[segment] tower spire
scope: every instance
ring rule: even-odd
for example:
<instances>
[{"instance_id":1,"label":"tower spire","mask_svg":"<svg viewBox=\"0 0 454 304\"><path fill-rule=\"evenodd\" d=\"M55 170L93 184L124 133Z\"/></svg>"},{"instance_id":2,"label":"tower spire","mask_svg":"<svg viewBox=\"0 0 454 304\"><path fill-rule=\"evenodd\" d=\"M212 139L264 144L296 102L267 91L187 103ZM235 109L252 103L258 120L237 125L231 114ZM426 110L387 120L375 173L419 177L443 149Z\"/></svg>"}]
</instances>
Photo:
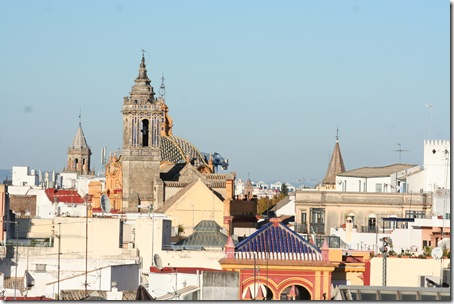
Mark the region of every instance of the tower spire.
<instances>
[{"instance_id":1,"label":"tower spire","mask_svg":"<svg viewBox=\"0 0 454 304\"><path fill-rule=\"evenodd\" d=\"M142 56L140 65L139 69L139 73L137 77L134 81L135 83L132 88L131 95L141 96L141 102L153 102L154 98L154 93L152 85L151 87L151 82L147 74L147 70L145 62L145 57L144 55L146 51L142 49Z\"/></svg>"},{"instance_id":2,"label":"tower spire","mask_svg":"<svg viewBox=\"0 0 454 304\"><path fill-rule=\"evenodd\" d=\"M331 185L335 186L336 176L337 174L345 172L345 168L342 156L338 139L338 128L337 130L336 137L336 141L332 156L329 165L324 179L323 180L323 184L327 185Z\"/></svg>"}]
</instances>

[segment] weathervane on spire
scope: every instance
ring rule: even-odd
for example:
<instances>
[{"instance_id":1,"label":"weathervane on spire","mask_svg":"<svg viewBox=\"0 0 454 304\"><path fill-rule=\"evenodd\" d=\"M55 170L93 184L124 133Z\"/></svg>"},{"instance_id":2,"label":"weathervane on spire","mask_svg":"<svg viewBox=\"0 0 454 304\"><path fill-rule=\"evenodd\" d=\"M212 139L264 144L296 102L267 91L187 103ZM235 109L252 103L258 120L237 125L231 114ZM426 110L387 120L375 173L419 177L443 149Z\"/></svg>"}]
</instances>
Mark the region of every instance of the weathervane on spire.
<instances>
[{"instance_id":1,"label":"weathervane on spire","mask_svg":"<svg viewBox=\"0 0 454 304\"><path fill-rule=\"evenodd\" d=\"M339 137L338 135L339 131L337 126L336 137L336 141L338 141Z\"/></svg>"},{"instance_id":2,"label":"weathervane on spire","mask_svg":"<svg viewBox=\"0 0 454 304\"><path fill-rule=\"evenodd\" d=\"M162 80L159 91L160 97L164 99L166 91L165 93L165 89L164 78L165 80L164 75L163 73L161 79Z\"/></svg>"},{"instance_id":3,"label":"weathervane on spire","mask_svg":"<svg viewBox=\"0 0 454 304\"><path fill-rule=\"evenodd\" d=\"M81 108L80 106L79 119L79 126L81 126Z\"/></svg>"}]
</instances>

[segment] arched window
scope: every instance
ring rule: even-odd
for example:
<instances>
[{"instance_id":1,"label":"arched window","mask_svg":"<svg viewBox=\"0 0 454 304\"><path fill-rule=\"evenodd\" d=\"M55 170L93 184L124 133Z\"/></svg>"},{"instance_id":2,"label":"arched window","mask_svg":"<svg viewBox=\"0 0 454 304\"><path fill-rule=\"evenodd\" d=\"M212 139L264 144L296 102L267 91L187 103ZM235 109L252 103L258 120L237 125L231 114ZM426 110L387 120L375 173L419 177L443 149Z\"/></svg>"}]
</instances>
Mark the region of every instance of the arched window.
<instances>
[{"instance_id":1,"label":"arched window","mask_svg":"<svg viewBox=\"0 0 454 304\"><path fill-rule=\"evenodd\" d=\"M148 137L149 139L148 133L149 135L149 121L146 119L145 119L141 121L141 125L142 141L142 145L143 147L147 147L149 145L148 141L149 143Z\"/></svg>"}]
</instances>

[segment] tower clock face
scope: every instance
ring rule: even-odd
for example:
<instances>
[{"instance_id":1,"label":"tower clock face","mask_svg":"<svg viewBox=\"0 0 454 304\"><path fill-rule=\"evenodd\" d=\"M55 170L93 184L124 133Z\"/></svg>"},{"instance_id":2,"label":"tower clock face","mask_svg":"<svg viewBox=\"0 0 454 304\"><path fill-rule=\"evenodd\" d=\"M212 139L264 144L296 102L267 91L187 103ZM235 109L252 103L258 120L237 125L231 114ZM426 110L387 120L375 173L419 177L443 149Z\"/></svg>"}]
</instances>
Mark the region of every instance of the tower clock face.
<instances>
[{"instance_id":1,"label":"tower clock face","mask_svg":"<svg viewBox=\"0 0 454 304\"><path fill-rule=\"evenodd\" d=\"M118 169L117 166L113 165L110 165L109 168L109 173L110 175L114 175L116 174Z\"/></svg>"}]
</instances>

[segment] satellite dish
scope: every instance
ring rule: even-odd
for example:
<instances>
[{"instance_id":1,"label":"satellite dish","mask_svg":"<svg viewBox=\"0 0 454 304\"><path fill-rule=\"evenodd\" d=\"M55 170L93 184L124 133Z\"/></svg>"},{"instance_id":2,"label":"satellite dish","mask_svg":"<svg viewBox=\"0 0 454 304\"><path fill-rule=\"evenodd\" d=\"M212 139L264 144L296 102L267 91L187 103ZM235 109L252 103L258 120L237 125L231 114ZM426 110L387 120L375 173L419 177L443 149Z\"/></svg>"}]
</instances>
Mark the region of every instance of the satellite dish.
<instances>
[{"instance_id":1,"label":"satellite dish","mask_svg":"<svg viewBox=\"0 0 454 304\"><path fill-rule=\"evenodd\" d=\"M162 270L163 266L162 261L159 255L157 254L155 254L154 257L154 262L157 269Z\"/></svg>"},{"instance_id":2,"label":"satellite dish","mask_svg":"<svg viewBox=\"0 0 454 304\"><path fill-rule=\"evenodd\" d=\"M103 194L100 199L101 203L101 207L104 213L109 213L111 208L110 205L110 201L107 195L105 194Z\"/></svg>"},{"instance_id":3,"label":"satellite dish","mask_svg":"<svg viewBox=\"0 0 454 304\"><path fill-rule=\"evenodd\" d=\"M436 259L437 260L441 258L443 254L443 250L439 247L435 247L437 248L432 249L431 254L432 258Z\"/></svg>"}]
</instances>

